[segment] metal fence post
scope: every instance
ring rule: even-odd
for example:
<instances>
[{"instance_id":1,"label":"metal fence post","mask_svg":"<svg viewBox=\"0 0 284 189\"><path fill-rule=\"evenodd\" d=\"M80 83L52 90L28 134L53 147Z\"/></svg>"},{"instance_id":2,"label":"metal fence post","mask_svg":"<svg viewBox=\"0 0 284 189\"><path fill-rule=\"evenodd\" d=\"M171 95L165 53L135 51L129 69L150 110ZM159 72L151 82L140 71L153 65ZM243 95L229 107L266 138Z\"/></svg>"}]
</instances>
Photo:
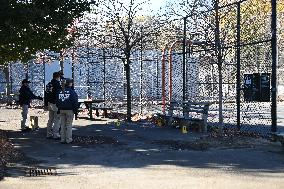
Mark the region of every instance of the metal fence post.
<instances>
[{"instance_id":1,"label":"metal fence post","mask_svg":"<svg viewBox=\"0 0 284 189\"><path fill-rule=\"evenodd\" d=\"M184 19L184 23L183 36L183 101L187 100L186 99L186 36L187 38L186 33L187 21L187 17L182 18Z\"/></svg>"},{"instance_id":2,"label":"metal fence post","mask_svg":"<svg viewBox=\"0 0 284 189\"><path fill-rule=\"evenodd\" d=\"M144 113L143 112L143 37L142 35L143 29L141 26L140 31L141 35L140 48L140 114Z\"/></svg>"},{"instance_id":3,"label":"metal fence post","mask_svg":"<svg viewBox=\"0 0 284 189\"><path fill-rule=\"evenodd\" d=\"M237 47L236 51L237 69L237 77L236 75L237 85L236 87L237 97L236 101L237 105L237 128L239 129L241 128L240 121L240 103L241 96L240 98L241 86L241 77L240 73L241 65L241 59L240 55L241 51L240 42L241 22L241 4L239 1L237 4Z\"/></svg>"},{"instance_id":4,"label":"metal fence post","mask_svg":"<svg viewBox=\"0 0 284 189\"><path fill-rule=\"evenodd\" d=\"M215 0L214 8L215 12L215 52L217 57L218 73L218 78L219 76L218 83L219 97L218 101L219 105L218 109L219 115L219 126L222 127L222 131L223 129L223 85L223 80L222 69L223 59L221 42L220 37L220 19L219 8L220 10L219 4L219 0Z\"/></svg>"},{"instance_id":5,"label":"metal fence post","mask_svg":"<svg viewBox=\"0 0 284 189\"><path fill-rule=\"evenodd\" d=\"M271 40L272 66L271 85L272 85L271 92L271 98L272 102L271 109L271 117L272 121L271 130L272 132L276 132L277 130L277 0L271 0L271 12L272 10L271 19L271 29L272 35Z\"/></svg>"},{"instance_id":6,"label":"metal fence post","mask_svg":"<svg viewBox=\"0 0 284 189\"><path fill-rule=\"evenodd\" d=\"M13 63L9 63L9 69L8 67L9 71L9 75L10 89L9 88L10 92L9 90L9 95L13 93L13 80L12 73L12 69L11 64Z\"/></svg>"},{"instance_id":7,"label":"metal fence post","mask_svg":"<svg viewBox=\"0 0 284 189\"><path fill-rule=\"evenodd\" d=\"M106 100L106 56L105 47L103 47L103 96L105 102Z\"/></svg>"},{"instance_id":8,"label":"metal fence post","mask_svg":"<svg viewBox=\"0 0 284 189\"><path fill-rule=\"evenodd\" d=\"M42 91L46 91L46 87L45 83L46 77L46 65L44 57L43 60L43 73L44 71L43 75L44 73L43 80L43 88L44 90ZM44 92L43 93L44 95Z\"/></svg>"}]
</instances>

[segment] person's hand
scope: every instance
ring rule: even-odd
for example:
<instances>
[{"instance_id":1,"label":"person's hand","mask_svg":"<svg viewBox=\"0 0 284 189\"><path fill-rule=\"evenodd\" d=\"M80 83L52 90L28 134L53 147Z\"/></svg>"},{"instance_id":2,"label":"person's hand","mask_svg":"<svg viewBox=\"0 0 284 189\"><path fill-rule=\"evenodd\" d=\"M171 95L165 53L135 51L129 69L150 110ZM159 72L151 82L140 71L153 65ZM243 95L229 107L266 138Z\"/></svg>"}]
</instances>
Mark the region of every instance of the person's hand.
<instances>
[{"instance_id":1,"label":"person's hand","mask_svg":"<svg viewBox=\"0 0 284 189\"><path fill-rule=\"evenodd\" d=\"M42 100L43 100L43 98L39 96L38 95L37 99Z\"/></svg>"}]
</instances>

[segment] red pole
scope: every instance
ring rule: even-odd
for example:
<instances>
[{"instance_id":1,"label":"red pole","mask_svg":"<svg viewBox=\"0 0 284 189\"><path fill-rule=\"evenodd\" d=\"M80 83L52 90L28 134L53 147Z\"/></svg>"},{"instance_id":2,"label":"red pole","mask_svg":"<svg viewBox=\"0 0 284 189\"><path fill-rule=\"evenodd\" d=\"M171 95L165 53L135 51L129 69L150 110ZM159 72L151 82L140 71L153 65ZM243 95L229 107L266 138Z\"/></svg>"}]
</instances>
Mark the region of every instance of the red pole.
<instances>
[{"instance_id":1,"label":"red pole","mask_svg":"<svg viewBox=\"0 0 284 189\"><path fill-rule=\"evenodd\" d=\"M166 51L168 44L169 43L167 43L164 48L162 52L162 106L163 104L162 109L164 114L165 113L166 101L165 84L165 67ZM169 101L171 101L172 95L172 51L176 44L178 43L182 43L182 41L175 41L171 46L169 50L169 68ZM190 46L193 42L189 40L187 42Z\"/></svg>"}]
</instances>

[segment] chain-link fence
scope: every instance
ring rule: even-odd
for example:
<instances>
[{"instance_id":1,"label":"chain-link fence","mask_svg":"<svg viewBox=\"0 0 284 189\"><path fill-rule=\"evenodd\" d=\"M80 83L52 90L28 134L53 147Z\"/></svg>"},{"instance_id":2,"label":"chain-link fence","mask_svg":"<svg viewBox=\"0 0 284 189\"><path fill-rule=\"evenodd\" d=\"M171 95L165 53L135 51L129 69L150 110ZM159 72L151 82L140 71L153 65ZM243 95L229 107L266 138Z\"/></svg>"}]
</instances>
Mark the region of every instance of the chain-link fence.
<instances>
[{"instance_id":1,"label":"chain-link fence","mask_svg":"<svg viewBox=\"0 0 284 189\"><path fill-rule=\"evenodd\" d=\"M244 0L216 6L203 8L195 14L181 19L179 33L184 32L184 36L179 36L174 40L168 41L164 51L139 49L132 53L131 62L131 84L133 113L162 112L163 98L167 101L173 100L180 101L184 100L201 102L202 101L211 102L208 121L213 125L220 125L220 112L225 125L264 133L268 133L273 120L271 114L273 107L271 95L273 70L272 43L273 36L271 30L271 12L272 8L270 1L257 2L252 0ZM90 34L85 37L85 46L75 47L66 57L73 68L72 70L75 82L75 86L80 98L104 99L108 103L114 105L120 104L120 110L126 110L126 85L123 60L117 56L119 49L98 47L88 42L93 38ZM47 81L45 65L32 62L27 67L19 63L10 64L10 80L12 93L17 93L21 81L27 75L32 82L31 86L38 95L42 95ZM278 78L281 86L283 75L281 67L283 65L282 48L279 47L279 66ZM5 74L0 71L0 92L6 92Z\"/></svg>"},{"instance_id":2,"label":"chain-link fence","mask_svg":"<svg viewBox=\"0 0 284 189\"><path fill-rule=\"evenodd\" d=\"M271 32L271 11L272 9L270 1L258 2L251 0L233 2L229 4L223 4L213 5L211 9L203 10L192 16L185 17L183 25L184 33L182 45L176 45L173 53L168 55L172 60L172 68L167 67L170 73L166 73L167 77L165 78L167 99L172 100L207 101L212 102L208 119L211 124L220 126L220 113L222 113L221 117L225 126L231 126L245 130L254 131L264 134L269 133L275 124L275 107L276 99L273 99L273 75L276 75L275 66L272 61L276 54L272 54L273 40L273 36ZM182 80L186 77L185 81Z\"/></svg>"}]
</instances>

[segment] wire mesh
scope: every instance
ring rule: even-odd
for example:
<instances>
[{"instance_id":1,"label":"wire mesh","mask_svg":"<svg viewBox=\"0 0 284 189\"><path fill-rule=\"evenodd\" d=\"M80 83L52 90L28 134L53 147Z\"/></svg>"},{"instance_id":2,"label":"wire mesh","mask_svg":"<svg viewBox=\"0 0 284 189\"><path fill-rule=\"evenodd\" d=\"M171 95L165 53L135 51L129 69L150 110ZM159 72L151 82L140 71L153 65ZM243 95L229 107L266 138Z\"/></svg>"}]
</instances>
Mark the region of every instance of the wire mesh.
<instances>
[{"instance_id":1,"label":"wire mesh","mask_svg":"<svg viewBox=\"0 0 284 189\"><path fill-rule=\"evenodd\" d=\"M193 18L189 18L187 24L189 33L199 33L194 36L187 35L194 40L205 40L209 43L206 47L202 46L191 47L189 52L190 56L195 58L195 63L193 63L192 58L187 58L187 92L188 100L199 101L209 101L213 102L210 108L208 120L214 125L218 125L219 105L219 100L220 94L222 94L222 112L225 125L230 126L235 125L237 121L236 92L237 62L236 62L237 12L237 4L232 4L228 5L224 5L218 10L219 16L218 21L220 25L220 47L222 58L221 62L222 66L218 65L217 59L216 28L209 26L216 24L216 13L214 9L199 17L192 22ZM255 1L249 0L241 3L241 13L240 15L241 23L240 27L241 31L241 78L242 88L244 85L244 74L263 73L271 73L272 64L271 63L271 46L270 41L271 37L270 26L270 13L271 8L269 2L258 6ZM244 90L241 93L241 128L247 130L254 131L267 134L270 130L271 120L271 102L247 102L244 98ZM173 85L173 91L180 92L180 86ZM180 56L174 59L180 63ZM220 84L222 87L222 93L219 94ZM200 32L200 27L206 28ZM204 21L197 21L205 17ZM176 71L180 74L181 70ZM220 73L222 78L220 79Z\"/></svg>"},{"instance_id":2,"label":"wire mesh","mask_svg":"<svg viewBox=\"0 0 284 189\"><path fill-rule=\"evenodd\" d=\"M216 10L202 11L187 18L186 26L186 40L194 42L186 45L186 70L183 69L182 36L177 36L175 40L168 41L165 57L165 92L167 101L171 100L182 101L185 89L186 100L195 101L207 101L211 102L208 121L213 125L218 125L219 117L219 100L221 96L223 120L226 126L235 126L237 119L237 104L236 100L237 90L237 45L237 22L238 18L237 9L238 4L233 2L229 5L221 1L218 12L220 17L216 20ZM124 67L124 62L117 55L121 54L120 50L100 45L96 46L99 40L93 38L97 22L89 18L85 18L82 22L81 32L85 34L80 37L80 44L74 47L75 55L72 60L74 70L75 88L81 98L91 97L95 99L104 99L111 104L121 104L121 110L125 110L126 90ZM258 1L249 0L240 2L240 32L241 43L240 48L241 62L240 71L242 89L245 83L245 74L262 73L271 73L271 34L270 30L271 24L271 10L270 1L264 0ZM156 49L149 50L136 50L131 57L131 75L132 105L134 112L140 112L144 113L161 111L162 91L162 52ZM252 130L259 132L268 133L271 125L271 102L248 102L244 97L244 91L241 89L241 129ZM43 94L44 85L44 65L30 63L28 69L28 76L32 81L31 86L38 96ZM13 63L11 67L11 75L12 91L15 92L19 89L21 80L25 77L25 67L19 63ZM283 83L283 50L279 47L279 84ZM0 73L0 90L4 92L6 83L4 73ZM216 24L218 20L220 26L220 40L216 43ZM182 33L182 24L175 25L178 35ZM183 71L186 71L186 87L183 88ZM172 83L170 86L170 61L172 60ZM218 66L218 52L222 56ZM171 45L175 42L173 49L169 52Z\"/></svg>"}]
</instances>

